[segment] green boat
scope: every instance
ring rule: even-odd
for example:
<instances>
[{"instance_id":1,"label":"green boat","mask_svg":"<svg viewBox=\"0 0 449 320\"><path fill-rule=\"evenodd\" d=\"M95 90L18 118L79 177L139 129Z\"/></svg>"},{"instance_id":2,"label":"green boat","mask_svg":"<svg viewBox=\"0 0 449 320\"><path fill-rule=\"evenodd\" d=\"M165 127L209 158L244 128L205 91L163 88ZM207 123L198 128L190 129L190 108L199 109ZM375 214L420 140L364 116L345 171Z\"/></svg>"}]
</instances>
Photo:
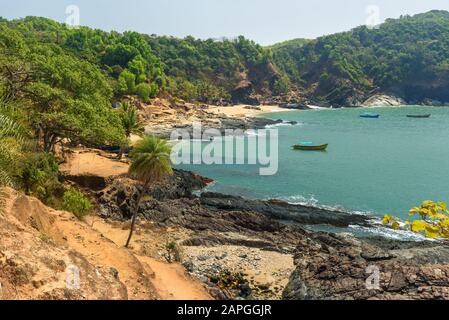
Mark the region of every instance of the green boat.
<instances>
[{"instance_id":1,"label":"green boat","mask_svg":"<svg viewBox=\"0 0 449 320\"><path fill-rule=\"evenodd\" d=\"M295 144L292 148L295 150L312 151L324 151L327 149L328 145L329 144L318 145L300 144L296 145Z\"/></svg>"}]
</instances>

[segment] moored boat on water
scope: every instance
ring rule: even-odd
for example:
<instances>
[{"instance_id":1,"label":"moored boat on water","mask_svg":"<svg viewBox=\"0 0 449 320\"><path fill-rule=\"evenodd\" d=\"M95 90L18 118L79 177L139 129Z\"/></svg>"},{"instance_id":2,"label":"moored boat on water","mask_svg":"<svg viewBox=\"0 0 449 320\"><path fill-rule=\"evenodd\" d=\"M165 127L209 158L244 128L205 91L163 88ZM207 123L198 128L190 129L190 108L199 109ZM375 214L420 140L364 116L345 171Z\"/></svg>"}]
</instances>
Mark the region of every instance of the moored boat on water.
<instances>
[{"instance_id":1,"label":"moored boat on water","mask_svg":"<svg viewBox=\"0 0 449 320\"><path fill-rule=\"evenodd\" d=\"M364 113L359 116L362 118L379 118L380 116L379 114L371 113Z\"/></svg>"},{"instance_id":2,"label":"moored boat on water","mask_svg":"<svg viewBox=\"0 0 449 320\"><path fill-rule=\"evenodd\" d=\"M414 114L407 115L408 118L430 118L431 116L431 114L421 114L423 115L416 114L412 115Z\"/></svg>"},{"instance_id":3,"label":"moored boat on water","mask_svg":"<svg viewBox=\"0 0 449 320\"><path fill-rule=\"evenodd\" d=\"M312 151L324 151L327 149L328 145L328 144L317 145L309 144L298 144L291 147L295 150Z\"/></svg>"}]
</instances>

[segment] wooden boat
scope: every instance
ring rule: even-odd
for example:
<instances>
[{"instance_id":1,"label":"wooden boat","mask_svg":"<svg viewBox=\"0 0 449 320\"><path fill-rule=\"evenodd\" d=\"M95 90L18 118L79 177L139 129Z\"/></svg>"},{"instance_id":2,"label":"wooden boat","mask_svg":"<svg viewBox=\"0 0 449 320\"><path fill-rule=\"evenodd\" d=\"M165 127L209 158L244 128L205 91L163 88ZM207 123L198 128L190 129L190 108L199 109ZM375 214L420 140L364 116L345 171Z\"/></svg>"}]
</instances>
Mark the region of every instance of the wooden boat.
<instances>
[{"instance_id":1,"label":"wooden boat","mask_svg":"<svg viewBox=\"0 0 449 320\"><path fill-rule=\"evenodd\" d=\"M425 114L421 115L407 115L408 118L430 118L431 116L431 114Z\"/></svg>"},{"instance_id":2,"label":"wooden boat","mask_svg":"<svg viewBox=\"0 0 449 320\"><path fill-rule=\"evenodd\" d=\"M363 118L379 118L380 116L379 114L369 113L363 113L365 114L361 114L360 117Z\"/></svg>"},{"instance_id":3,"label":"wooden boat","mask_svg":"<svg viewBox=\"0 0 449 320\"><path fill-rule=\"evenodd\" d=\"M329 144L317 145L299 144L300 145L295 145L292 147L294 150L313 151L323 151L327 149L328 145Z\"/></svg>"}]
</instances>

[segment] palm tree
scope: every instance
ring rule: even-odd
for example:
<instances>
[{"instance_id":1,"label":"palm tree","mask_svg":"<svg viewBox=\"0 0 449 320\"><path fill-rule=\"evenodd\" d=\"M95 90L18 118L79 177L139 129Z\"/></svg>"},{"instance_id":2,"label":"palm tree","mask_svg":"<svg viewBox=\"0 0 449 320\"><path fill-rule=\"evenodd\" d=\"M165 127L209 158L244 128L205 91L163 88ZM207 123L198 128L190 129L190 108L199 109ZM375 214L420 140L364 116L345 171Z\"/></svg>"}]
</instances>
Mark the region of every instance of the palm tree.
<instances>
[{"instance_id":1,"label":"palm tree","mask_svg":"<svg viewBox=\"0 0 449 320\"><path fill-rule=\"evenodd\" d=\"M5 114L2 113L7 106L0 100L0 214L4 211L5 199L7 195L6 191L3 187L11 187L15 186L14 179L11 174L12 170L11 169L16 167L19 161L22 152L20 152L24 145L25 139L24 129L15 121Z\"/></svg>"},{"instance_id":2,"label":"palm tree","mask_svg":"<svg viewBox=\"0 0 449 320\"><path fill-rule=\"evenodd\" d=\"M122 101L122 114L121 114L123 126L125 130L125 133L128 138L133 134L142 135L144 131L144 128L141 122L139 121L137 108L134 106L130 105L128 101L124 101L123 103Z\"/></svg>"},{"instance_id":3,"label":"palm tree","mask_svg":"<svg viewBox=\"0 0 449 320\"><path fill-rule=\"evenodd\" d=\"M131 134L135 134L141 136L144 132L144 127L138 118L138 112L135 106L130 105L128 101L122 101L122 107L120 115L127 139L131 138ZM119 154L117 159L121 159L123 155L124 146L121 146Z\"/></svg>"},{"instance_id":4,"label":"palm tree","mask_svg":"<svg viewBox=\"0 0 449 320\"><path fill-rule=\"evenodd\" d=\"M125 246L128 247L131 240L135 224L136 218L138 214L140 203L150 183L154 183L163 179L173 173L170 159L171 153L171 145L166 141L153 136L146 136L136 144L130 154L131 161L131 165L128 173L134 177L143 184L143 188L139 191L133 214L130 232L128 239Z\"/></svg>"},{"instance_id":5,"label":"palm tree","mask_svg":"<svg viewBox=\"0 0 449 320\"><path fill-rule=\"evenodd\" d=\"M14 180L11 174L12 169L16 167L20 157L22 149L25 143L25 135L24 130L18 123L8 116L0 112L0 186L14 186Z\"/></svg>"}]
</instances>

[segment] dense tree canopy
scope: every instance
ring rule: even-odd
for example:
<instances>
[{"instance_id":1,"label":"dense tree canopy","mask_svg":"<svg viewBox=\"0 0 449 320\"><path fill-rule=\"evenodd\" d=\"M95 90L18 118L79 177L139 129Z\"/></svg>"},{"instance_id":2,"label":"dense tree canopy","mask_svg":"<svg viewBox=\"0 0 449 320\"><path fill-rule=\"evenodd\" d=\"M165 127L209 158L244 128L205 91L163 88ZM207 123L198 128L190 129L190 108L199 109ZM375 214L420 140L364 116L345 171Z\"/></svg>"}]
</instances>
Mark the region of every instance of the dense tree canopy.
<instances>
[{"instance_id":1,"label":"dense tree canopy","mask_svg":"<svg viewBox=\"0 0 449 320\"><path fill-rule=\"evenodd\" d=\"M124 139L124 132L121 128L118 116L112 112L110 105L112 90L105 76L97 66L79 58L70 52L51 42L41 42L32 37L26 38L20 33L1 24L0 47L0 98L6 101L20 106L15 114L35 133L35 137L40 140L42 146L45 151L50 151L58 140L66 138L74 142L97 144L116 144Z\"/></svg>"},{"instance_id":2,"label":"dense tree canopy","mask_svg":"<svg viewBox=\"0 0 449 320\"><path fill-rule=\"evenodd\" d=\"M115 32L106 32L99 30L94 30L87 27L81 27L77 29L69 28L64 25L45 18L29 17L4 23L9 28L20 32L28 42L52 44L65 52L70 52L75 56L96 66L109 76L115 94L135 94L134 90L137 85L144 82L156 84L158 90L164 86L165 82L162 62L153 54L149 45L143 36L135 32L126 32L122 34ZM134 83L128 86L126 92L122 92L124 88L118 80L124 71L126 78L129 72L134 75Z\"/></svg>"},{"instance_id":3,"label":"dense tree canopy","mask_svg":"<svg viewBox=\"0 0 449 320\"><path fill-rule=\"evenodd\" d=\"M228 100L235 97L235 90L243 82L247 81L251 83L253 91L260 92L265 89L270 92L273 88L274 82L278 78L271 65L271 52L252 41L241 36L235 39L227 39L217 40L209 39L204 41L190 37L183 39L168 37L147 36L148 41L155 54L164 62L166 75L170 78L169 89L170 93L186 99L196 99L211 102L222 100Z\"/></svg>"},{"instance_id":4,"label":"dense tree canopy","mask_svg":"<svg viewBox=\"0 0 449 320\"><path fill-rule=\"evenodd\" d=\"M8 22L8 27L20 32L28 39L33 39L37 42L52 43L99 67L109 76L115 95L138 94L143 97L153 98L159 91L164 89L181 98L209 102L221 100L230 100L234 89L244 80L254 81L256 88L265 86L269 88L270 84L262 83L255 75L256 71L263 75L269 61L269 51L251 41L241 37L234 40L201 40L190 37L182 39L141 35L135 32L126 32L122 34L115 32L109 33L84 27L71 29L48 19L33 17Z\"/></svg>"}]
</instances>

